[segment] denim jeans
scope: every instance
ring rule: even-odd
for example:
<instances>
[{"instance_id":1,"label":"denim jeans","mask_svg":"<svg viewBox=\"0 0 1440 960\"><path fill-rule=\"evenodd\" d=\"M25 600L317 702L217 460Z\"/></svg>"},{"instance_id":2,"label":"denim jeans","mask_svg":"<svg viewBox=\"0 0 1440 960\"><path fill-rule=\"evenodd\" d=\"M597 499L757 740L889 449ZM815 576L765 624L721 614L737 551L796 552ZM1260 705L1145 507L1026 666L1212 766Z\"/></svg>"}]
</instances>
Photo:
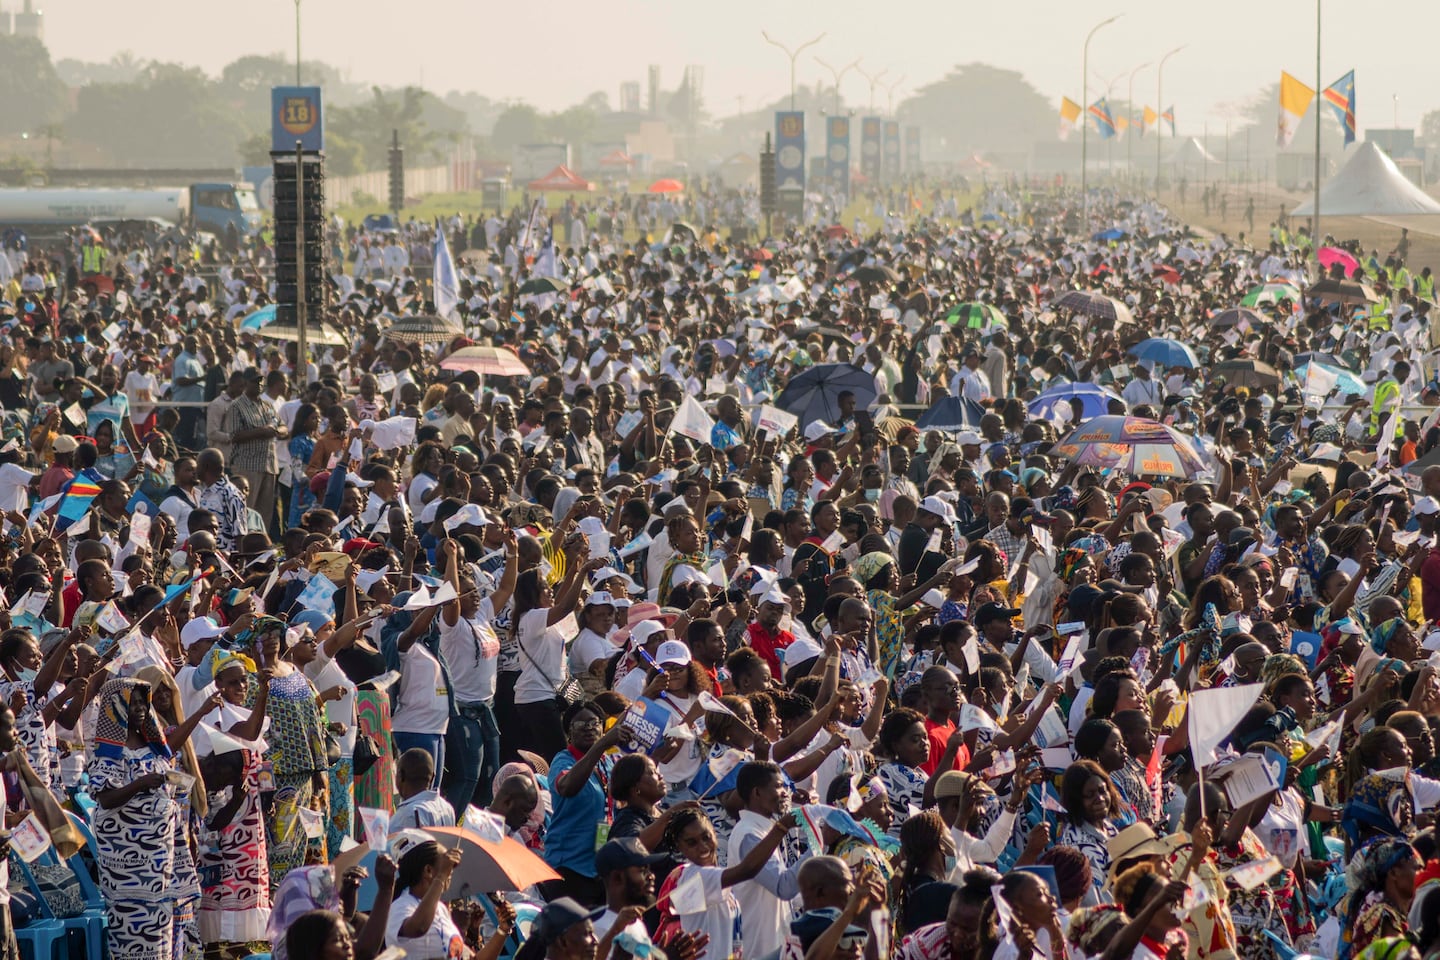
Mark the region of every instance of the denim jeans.
<instances>
[{"instance_id":1,"label":"denim jeans","mask_svg":"<svg viewBox=\"0 0 1440 960\"><path fill-rule=\"evenodd\" d=\"M493 780L499 766L500 736L492 709L484 703L457 704L459 714L451 716L447 736L447 752L452 767L445 782L444 794L456 812L457 822L462 819L467 806L473 803L486 809L492 797Z\"/></svg>"},{"instance_id":2,"label":"denim jeans","mask_svg":"<svg viewBox=\"0 0 1440 960\"><path fill-rule=\"evenodd\" d=\"M435 765L435 776L431 785L431 789L439 789L444 768L445 752L445 735L404 732L394 732L392 735L395 747L395 755L397 762L401 753L413 748L421 748L430 753Z\"/></svg>"}]
</instances>

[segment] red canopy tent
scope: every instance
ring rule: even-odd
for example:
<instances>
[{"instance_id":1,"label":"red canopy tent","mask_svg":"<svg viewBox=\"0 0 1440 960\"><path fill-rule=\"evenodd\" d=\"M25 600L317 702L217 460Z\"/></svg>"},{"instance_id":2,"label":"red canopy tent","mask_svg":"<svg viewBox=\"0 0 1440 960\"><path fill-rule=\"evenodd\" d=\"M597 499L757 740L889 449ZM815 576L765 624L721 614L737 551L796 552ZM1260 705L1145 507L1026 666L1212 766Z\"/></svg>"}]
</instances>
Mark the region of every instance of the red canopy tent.
<instances>
[{"instance_id":1,"label":"red canopy tent","mask_svg":"<svg viewBox=\"0 0 1440 960\"><path fill-rule=\"evenodd\" d=\"M593 184L579 176L564 165L559 165L543 177L527 183L527 189L537 191L556 191L579 192L595 190Z\"/></svg>"},{"instance_id":2,"label":"red canopy tent","mask_svg":"<svg viewBox=\"0 0 1440 960\"><path fill-rule=\"evenodd\" d=\"M635 161L622 149L617 148L599 159L597 162L600 167L612 169L629 168Z\"/></svg>"}]
</instances>

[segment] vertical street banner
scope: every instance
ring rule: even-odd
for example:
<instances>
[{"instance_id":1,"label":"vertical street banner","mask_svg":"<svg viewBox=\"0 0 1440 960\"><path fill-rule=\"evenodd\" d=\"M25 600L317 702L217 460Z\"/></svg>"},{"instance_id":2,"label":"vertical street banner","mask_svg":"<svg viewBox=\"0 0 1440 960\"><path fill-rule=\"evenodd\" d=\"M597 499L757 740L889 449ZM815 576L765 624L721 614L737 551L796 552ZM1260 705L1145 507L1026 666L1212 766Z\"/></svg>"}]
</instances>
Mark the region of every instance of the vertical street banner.
<instances>
[{"instance_id":1,"label":"vertical street banner","mask_svg":"<svg viewBox=\"0 0 1440 960\"><path fill-rule=\"evenodd\" d=\"M921 156L921 132L919 127L914 125L905 127L904 136L904 169L906 173L914 175L920 173L922 165Z\"/></svg>"},{"instance_id":2,"label":"vertical street banner","mask_svg":"<svg viewBox=\"0 0 1440 960\"><path fill-rule=\"evenodd\" d=\"M826 176L832 190L836 190L849 195L850 155L850 118L842 116L832 116L827 119Z\"/></svg>"},{"instance_id":3,"label":"vertical street banner","mask_svg":"<svg viewBox=\"0 0 1440 960\"><path fill-rule=\"evenodd\" d=\"M286 86L272 88L272 105L271 109L272 131L271 150L275 152L294 152L298 142L305 153L324 151L321 87Z\"/></svg>"},{"instance_id":4,"label":"vertical street banner","mask_svg":"<svg viewBox=\"0 0 1440 960\"><path fill-rule=\"evenodd\" d=\"M800 111L777 111L775 148L776 160L776 191L799 189L803 191L805 183L805 150L804 113Z\"/></svg>"},{"instance_id":5,"label":"vertical street banner","mask_svg":"<svg viewBox=\"0 0 1440 960\"><path fill-rule=\"evenodd\" d=\"M893 182L899 178L901 157L900 126L897 120L888 120L884 122L883 143L883 156L882 177L885 182Z\"/></svg>"},{"instance_id":6,"label":"vertical street banner","mask_svg":"<svg viewBox=\"0 0 1440 960\"><path fill-rule=\"evenodd\" d=\"M877 185L881 178L881 120L877 117L864 117L862 121L861 144L861 172L871 186Z\"/></svg>"}]
</instances>

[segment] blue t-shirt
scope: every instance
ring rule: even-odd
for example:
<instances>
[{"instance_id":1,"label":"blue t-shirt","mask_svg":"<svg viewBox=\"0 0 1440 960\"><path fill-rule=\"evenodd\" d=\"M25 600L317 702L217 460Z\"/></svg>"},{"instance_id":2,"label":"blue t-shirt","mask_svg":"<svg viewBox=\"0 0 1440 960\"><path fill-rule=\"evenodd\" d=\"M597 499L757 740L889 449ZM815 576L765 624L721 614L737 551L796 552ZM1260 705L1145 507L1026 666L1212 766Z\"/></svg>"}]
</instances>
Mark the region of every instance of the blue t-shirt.
<instances>
[{"instance_id":1,"label":"blue t-shirt","mask_svg":"<svg viewBox=\"0 0 1440 960\"><path fill-rule=\"evenodd\" d=\"M568 747L551 760L549 777L553 810L546 834L544 860L554 868L567 868L584 877L596 877L595 861L597 825L607 820L607 791L613 760L610 755L603 756L580 791L572 797L563 797L552 786L567 771L575 766L577 759Z\"/></svg>"}]
</instances>

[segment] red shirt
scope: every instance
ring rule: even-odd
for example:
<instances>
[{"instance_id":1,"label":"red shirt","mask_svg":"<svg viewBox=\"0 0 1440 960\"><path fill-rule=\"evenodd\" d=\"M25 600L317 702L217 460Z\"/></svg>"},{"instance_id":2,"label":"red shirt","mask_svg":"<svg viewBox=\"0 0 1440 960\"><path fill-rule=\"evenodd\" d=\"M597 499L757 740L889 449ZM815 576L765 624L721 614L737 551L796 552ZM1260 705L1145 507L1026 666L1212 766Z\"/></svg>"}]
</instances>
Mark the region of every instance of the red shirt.
<instances>
[{"instance_id":1,"label":"red shirt","mask_svg":"<svg viewBox=\"0 0 1440 960\"><path fill-rule=\"evenodd\" d=\"M924 721L924 726L928 736L930 746L928 759L920 768L932 777L936 772L949 739L957 729L956 725L952 720L940 725L927 717ZM970 761L970 753L967 746L962 744L957 752L952 770L963 771Z\"/></svg>"},{"instance_id":2,"label":"red shirt","mask_svg":"<svg viewBox=\"0 0 1440 960\"><path fill-rule=\"evenodd\" d=\"M783 671L777 654L794 642L795 638L791 632L782 630L770 631L757 621L748 625L747 634L751 648L764 659L769 666L773 678L779 680L783 678Z\"/></svg>"}]
</instances>

